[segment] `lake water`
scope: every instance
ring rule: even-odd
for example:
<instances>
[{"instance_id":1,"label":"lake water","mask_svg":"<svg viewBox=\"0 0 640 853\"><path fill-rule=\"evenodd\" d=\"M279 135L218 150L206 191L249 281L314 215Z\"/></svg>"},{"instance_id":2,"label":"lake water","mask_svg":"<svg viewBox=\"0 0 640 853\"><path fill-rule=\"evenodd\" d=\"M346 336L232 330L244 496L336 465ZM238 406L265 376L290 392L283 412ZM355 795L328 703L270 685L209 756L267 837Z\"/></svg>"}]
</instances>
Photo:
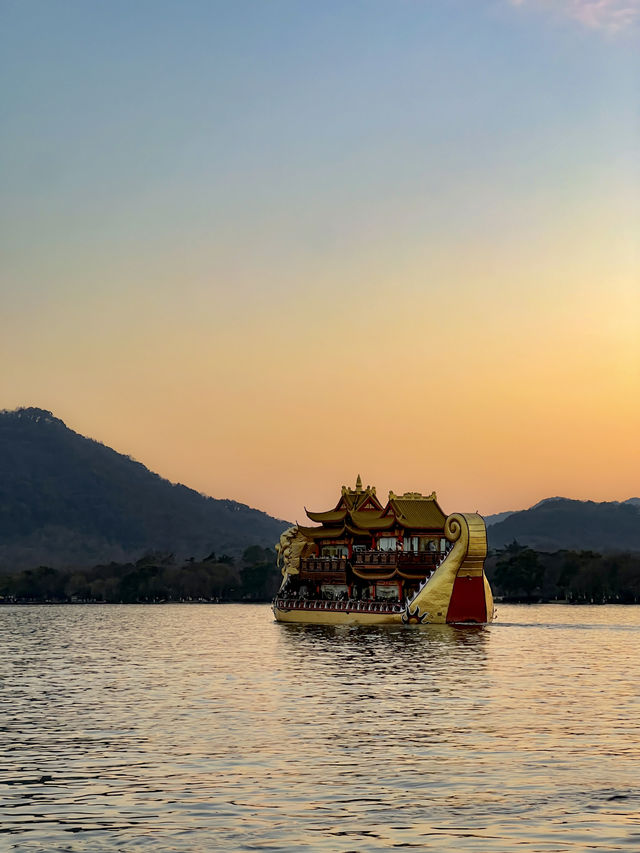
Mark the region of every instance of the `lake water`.
<instances>
[{"instance_id":1,"label":"lake water","mask_svg":"<svg viewBox=\"0 0 640 853\"><path fill-rule=\"evenodd\" d=\"M153 851L268 850L367 851L408 848L444 851L640 851L640 607L499 606L498 621L488 628L334 628L287 626L274 623L268 606L216 605L107 606L0 607L0 833L0 849L26 851Z\"/></svg>"}]
</instances>

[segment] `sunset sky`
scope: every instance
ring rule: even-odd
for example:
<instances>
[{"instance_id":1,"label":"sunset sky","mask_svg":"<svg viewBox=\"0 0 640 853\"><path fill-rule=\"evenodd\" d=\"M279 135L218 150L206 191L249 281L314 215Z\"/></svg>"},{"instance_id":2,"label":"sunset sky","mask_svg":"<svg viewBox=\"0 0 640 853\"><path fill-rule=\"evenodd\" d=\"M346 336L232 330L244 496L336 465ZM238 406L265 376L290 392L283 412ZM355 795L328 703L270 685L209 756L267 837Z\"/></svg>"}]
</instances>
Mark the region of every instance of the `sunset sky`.
<instances>
[{"instance_id":1,"label":"sunset sky","mask_svg":"<svg viewBox=\"0 0 640 853\"><path fill-rule=\"evenodd\" d=\"M219 498L230 497L284 518L303 521L305 507L325 510L358 473L380 491L436 490L444 510L492 512L526 507L549 495L619 501L640 493L640 0L226 0L109 0L1 0L2 192L0 315L0 409L32 404L52 411L73 429L129 454L163 476Z\"/></svg>"}]
</instances>

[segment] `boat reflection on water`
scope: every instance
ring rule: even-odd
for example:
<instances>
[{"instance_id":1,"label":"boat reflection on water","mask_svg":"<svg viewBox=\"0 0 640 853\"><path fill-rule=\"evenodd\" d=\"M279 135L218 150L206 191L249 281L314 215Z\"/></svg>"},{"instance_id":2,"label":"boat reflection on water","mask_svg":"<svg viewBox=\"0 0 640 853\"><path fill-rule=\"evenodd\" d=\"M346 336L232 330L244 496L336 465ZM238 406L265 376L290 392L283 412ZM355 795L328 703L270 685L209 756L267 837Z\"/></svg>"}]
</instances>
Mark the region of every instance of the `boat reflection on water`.
<instances>
[{"instance_id":1,"label":"boat reflection on water","mask_svg":"<svg viewBox=\"0 0 640 853\"><path fill-rule=\"evenodd\" d=\"M410 679L413 685L423 684L441 676L448 680L460 681L471 673L475 674L485 666L488 659L490 629L481 625L422 625L418 631L404 625L358 626L306 625L290 623L282 626L278 643L282 660L288 662L292 670L306 672L304 660L314 659L313 671L342 678L367 685L374 672L376 682L398 687ZM431 682L430 688L438 688Z\"/></svg>"}]
</instances>

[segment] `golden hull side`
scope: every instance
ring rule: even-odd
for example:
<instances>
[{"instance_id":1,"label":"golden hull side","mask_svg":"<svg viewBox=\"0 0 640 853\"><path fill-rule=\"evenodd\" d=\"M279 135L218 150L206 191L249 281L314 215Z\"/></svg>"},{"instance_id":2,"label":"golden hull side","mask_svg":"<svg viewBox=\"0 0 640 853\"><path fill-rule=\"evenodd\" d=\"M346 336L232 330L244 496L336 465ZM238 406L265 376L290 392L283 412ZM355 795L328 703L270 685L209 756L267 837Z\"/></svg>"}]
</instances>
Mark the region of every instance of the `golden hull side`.
<instances>
[{"instance_id":1,"label":"golden hull side","mask_svg":"<svg viewBox=\"0 0 640 853\"><path fill-rule=\"evenodd\" d=\"M489 584L484 572L484 563L487 553L486 527L483 518L477 514L467 513L451 514L445 522L445 536L453 545L452 549L433 575L412 600L408 607L411 617L417 621L439 624L459 622L454 613L457 608L452 608L454 588L457 580L476 579L474 587L477 592L474 605L470 610L476 614L470 621L482 623L492 622L494 615L493 600ZM462 616L462 622L467 620Z\"/></svg>"},{"instance_id":2,"label":"golden hull side","mask_svg":"<svg viewBox=\"0 0 640 853\"><path fill-rule=\"evenodd\" d=\"M324 625L399 625L403 623L402 613L372 613L356 611L300 610L296 609L282 610L274 606L273 610L276 621L290 623Z\"/></svg>"}]
</instances>

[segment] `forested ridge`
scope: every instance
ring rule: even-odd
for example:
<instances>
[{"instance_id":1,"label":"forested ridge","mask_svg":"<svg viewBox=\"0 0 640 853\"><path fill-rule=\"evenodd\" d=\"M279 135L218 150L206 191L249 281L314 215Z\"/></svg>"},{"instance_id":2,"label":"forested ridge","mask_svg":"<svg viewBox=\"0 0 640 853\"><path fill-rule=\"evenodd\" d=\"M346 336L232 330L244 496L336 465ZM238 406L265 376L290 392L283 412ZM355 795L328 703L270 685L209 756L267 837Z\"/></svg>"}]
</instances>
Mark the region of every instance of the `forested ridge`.
<instances>
[{"instance_id":1,"label":"forested ridge","mask_svg":"<svg viewBox=\"0 0 640 853\"><path fill-rule=\"evenodd\" d=\"M0 568L17 569L46 565L53 568L134 562L146 553L158 551L175 554L178 561L215 552L239 558L246 548L254 544L272 547L289 523L235 501L210 498L179 484L173 484L147 469L143 464L72 431L50 412L35 407L0 412Z\"/></svg>"},{"instance_id":2,"label":"forested ridge","mask_svg":"<svg viewBox=\"0 0 640 853\"><path fill-rule=\"evenodd\" d=\"M541 552L552 552L560 550L591 551L602 553L627 551L640 553L640 499L631 498L623 502L612 501L607 502L581 501L558 497L545 499L529 509L511 513L503 519L491 524L491 516L488 521L488 545L495 549L506 547L515 540Z\"/></svg>"}]
</instances>

